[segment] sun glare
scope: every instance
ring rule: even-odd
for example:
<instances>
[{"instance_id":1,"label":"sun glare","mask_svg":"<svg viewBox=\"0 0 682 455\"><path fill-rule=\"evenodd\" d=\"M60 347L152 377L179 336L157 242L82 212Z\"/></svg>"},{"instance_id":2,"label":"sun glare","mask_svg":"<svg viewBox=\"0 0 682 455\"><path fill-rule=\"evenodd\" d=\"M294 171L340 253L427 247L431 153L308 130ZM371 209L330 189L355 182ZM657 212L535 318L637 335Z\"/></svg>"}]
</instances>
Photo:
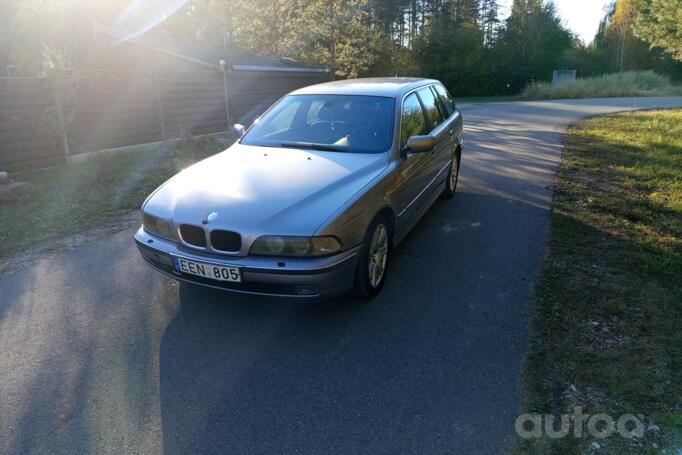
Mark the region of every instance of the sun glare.
<instances>
[{"instance_id":1,"label":"sun glare","mask_svg":"<svg viewBox=\"0 0 682 455\"><path fill-rule=\"evenodd\" d=\"M152 29L172 16L186 4L188 0L135 0L119 14L114 23L116 27L130 32L122 39L123 41L137 37Z\"/></svg>"}]
</instances>

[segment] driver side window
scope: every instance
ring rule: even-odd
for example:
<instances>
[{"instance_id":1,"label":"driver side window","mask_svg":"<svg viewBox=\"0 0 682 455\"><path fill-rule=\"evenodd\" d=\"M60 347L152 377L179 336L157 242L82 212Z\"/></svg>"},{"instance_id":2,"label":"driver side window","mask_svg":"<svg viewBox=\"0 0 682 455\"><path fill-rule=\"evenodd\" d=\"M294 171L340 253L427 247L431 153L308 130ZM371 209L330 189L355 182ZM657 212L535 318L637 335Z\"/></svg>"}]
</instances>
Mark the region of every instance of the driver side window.
<instances>
[{"instance_id":1,"label":"driver side window","mask_svg":"<svg viewBox=\"0 0 682 455\"><path fill-rule=\"evenodd\" d=\"M406 97L403 103L401 115L401 150L405 147L409 138L416 135L422 135L426 133L426 124L423 110L419 100L414 92Z\"/></svg>"}]
</instances>

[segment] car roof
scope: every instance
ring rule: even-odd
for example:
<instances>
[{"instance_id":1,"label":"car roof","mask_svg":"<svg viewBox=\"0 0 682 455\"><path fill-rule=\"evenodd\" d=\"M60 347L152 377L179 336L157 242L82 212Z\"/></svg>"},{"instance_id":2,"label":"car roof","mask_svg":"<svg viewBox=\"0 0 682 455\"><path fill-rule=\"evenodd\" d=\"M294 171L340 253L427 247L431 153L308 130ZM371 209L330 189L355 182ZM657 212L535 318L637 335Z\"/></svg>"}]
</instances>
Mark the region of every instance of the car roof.
<instances>
[{"instance_id":1,"label":"car roof","mask_svg":"<svg viewBox=\"0 0 682 455\"><path fill-rule=\"evenodd\" d=\"M317 94L348 95L379 96L383 97L400 98L414 89L422 86L434 83L438 83L438 81L433 79L402 77L384 77L382 78L367 78L340 80L313 85L296 90L289 94L294 95Z\"/></svg>"}]
</instances>

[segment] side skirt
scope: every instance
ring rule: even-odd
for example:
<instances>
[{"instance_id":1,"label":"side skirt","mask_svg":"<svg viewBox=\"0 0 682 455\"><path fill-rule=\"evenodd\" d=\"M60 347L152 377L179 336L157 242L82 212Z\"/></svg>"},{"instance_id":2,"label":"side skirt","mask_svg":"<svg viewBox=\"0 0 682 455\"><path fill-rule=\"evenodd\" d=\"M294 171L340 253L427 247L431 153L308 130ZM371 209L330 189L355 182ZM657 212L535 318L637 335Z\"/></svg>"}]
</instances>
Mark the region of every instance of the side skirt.
<instances>
[{"instance_id":1,"label":"side skirt","mask_svg":"<svg viewBox=\"0 0 682 455\"><path fill-rule=\"evenodd\" d=\"M440 179L440 183L434 187L435 189L430 196L427 202L422 207L419 212L414 215L408 224L407 224L394 236L393 247L397 247L407 236L413 228L423 217L426 213L439 198L445 187L445 180Z\"/></svg>"}]
</instances>

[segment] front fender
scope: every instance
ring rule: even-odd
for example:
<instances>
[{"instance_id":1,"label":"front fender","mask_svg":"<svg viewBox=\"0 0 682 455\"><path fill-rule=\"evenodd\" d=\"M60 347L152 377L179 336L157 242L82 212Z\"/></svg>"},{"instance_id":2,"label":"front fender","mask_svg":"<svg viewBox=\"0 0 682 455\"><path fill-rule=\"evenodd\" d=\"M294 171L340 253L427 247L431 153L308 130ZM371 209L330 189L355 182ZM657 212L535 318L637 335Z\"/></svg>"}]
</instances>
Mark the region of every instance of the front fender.
<instances>
[{"instance_id":1,"label":"front fender","mask_svg":"<svg viewBox=\"0 0 682 455\"><path fill-rule=\"evenodd\" d=\"M330 216L316 231L315 235L332 235L338 237L342 242L345 249L351 248L363 242L369 225L380 211L387 209L394 213L393 209L390 205L387 194L389 185L387 179L390 174L390 167L371 182Z\"/></svg>"}]
</instances>

